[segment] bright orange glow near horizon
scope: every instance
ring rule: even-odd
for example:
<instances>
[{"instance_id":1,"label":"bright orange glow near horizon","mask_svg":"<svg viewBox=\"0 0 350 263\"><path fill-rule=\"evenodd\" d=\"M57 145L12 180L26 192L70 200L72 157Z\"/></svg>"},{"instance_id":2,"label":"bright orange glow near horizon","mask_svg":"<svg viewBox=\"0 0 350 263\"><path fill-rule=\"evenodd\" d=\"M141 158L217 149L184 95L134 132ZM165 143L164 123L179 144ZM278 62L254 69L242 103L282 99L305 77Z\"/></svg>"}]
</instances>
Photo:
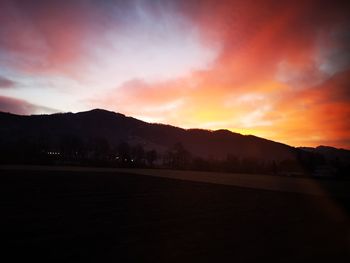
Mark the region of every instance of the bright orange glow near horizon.
<instances>
[{"instance_id":1,"label":"bright orange glow near horizon","mask_svg":"<svg viewBox=\"0 0 350 263\"><path fill-rule=\"evenodd\" d=\"M225 129L245 134L251 134L295 146L311 146L326 145L350 149L350 41L349 4L329 0L321 1L310 0L289 2L272 0L260 1L184 1L144 1L18 1L4 0L0 4L0 110L23 114L44 113L62 111L78 111L101 108L115 111L147 121L170 124L186 128Z\"/></svg>"}]
</instances>

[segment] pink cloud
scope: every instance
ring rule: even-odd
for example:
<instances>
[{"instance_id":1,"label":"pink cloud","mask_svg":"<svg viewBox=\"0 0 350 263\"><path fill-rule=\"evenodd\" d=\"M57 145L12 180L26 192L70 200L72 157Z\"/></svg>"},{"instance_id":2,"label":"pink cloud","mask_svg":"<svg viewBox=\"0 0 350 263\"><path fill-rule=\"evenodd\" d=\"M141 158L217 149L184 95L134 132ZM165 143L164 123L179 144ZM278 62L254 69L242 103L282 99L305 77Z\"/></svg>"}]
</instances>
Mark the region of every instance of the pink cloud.
<instances>
[{"instance_id":1,"label":"pink cloud","mask_svg":"<svg viewBox=\"0 0 350 263\"><path fill-rule=\"evenodd\" d=\"M0 76L0 89L3 89L1 88L6 89L11 88L16 86L16 82L13 81L6 78Z\"/></svg>"},{"instance_id":2,"label":"pink cloud","mask_svg":"<svg viewBox=\"0 0 350 263\"><path fill-rule=\"evenodd\" d=\"M1 96L0 97L0 111L23 115L35 114L40 113L50 113L57 112L57 110L52 109L38 105L33 104L23 100L9 97Z\"/></svg>"},{"instance_id":3,"label":"pink cloud","mask_svg":"<svg viewBox=\"0 0 350 263\"><path fill-rule=\"evenodd\" d=\"M6 67L34 76L50 75L68 76L76 81L81 90L67 93L67 102L75 96L76 101L84 101L85 105L110 109L149 120L155 120L186 127L227 128L235 131L263 136L295 145L310 145L334 143L338 145L350 141L348 120L350 103L348 88L350 81L348 76L349 64L349 4L343 4L338 1L319 1L311 0L292 2L270 0L264 1L188 1L136 1L104 2L100 4L96 1L43 1L31 2L2 1L0 5L0 55L2 60L0 67Z\"/></svg>"}]
</instances>

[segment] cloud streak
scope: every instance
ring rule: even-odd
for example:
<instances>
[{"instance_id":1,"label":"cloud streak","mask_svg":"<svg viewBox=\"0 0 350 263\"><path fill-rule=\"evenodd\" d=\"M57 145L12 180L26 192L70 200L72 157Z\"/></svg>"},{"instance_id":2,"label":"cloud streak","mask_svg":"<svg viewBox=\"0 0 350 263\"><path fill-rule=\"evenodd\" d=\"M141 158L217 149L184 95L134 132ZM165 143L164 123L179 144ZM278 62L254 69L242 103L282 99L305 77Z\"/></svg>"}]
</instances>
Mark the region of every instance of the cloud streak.
<instances>
[{"instance_id":1,"label":"cloud streak","mask_svg":"<svg viewBox=\"0 0 350 263\"><path fill-rule=\"evenodd\" d=\"M6 89L11 88L16 86L16 83L13 81L6 78L0 76L0 89Z\"/></svg>"},{"instance_id":2,"label":"cloud streak","mask_svg":"<svg viewBox=\"0 0 350 263\"><path fill-rule=\"evenodd\" d=\"M0 97L0 111L23 115L37 114L42 113L53 113L58 111L56 110L38 105L33 104L23 100L9 97L1 96Z\"/></svg>"}]
</instances>

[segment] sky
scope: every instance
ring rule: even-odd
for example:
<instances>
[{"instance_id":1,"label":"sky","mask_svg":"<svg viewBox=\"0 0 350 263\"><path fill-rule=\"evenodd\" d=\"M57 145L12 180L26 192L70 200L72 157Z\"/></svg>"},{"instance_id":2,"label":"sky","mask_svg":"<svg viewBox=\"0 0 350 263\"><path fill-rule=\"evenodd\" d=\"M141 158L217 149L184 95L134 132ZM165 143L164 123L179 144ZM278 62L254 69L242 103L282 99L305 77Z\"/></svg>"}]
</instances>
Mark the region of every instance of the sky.
<instances>
[{"instance_id":1,"label":"sky","mask_svg":"<svg viewBox=\"0 0 350 263\"><path fill-rule=\"evenodd\" d=\"M132 0L128 1L76 0L69 1L29 0L0 0L0 111L22 114L43 114L57 112L76 112L99 108L119 112L149 122L164 123L186 128L225 129L244 134L251 134L295 146L310 146L327 145L350 149L350 36L349 5L336 0L319 1L235 0L230 1L192 0Z\"/></svg>"}]
</instances>

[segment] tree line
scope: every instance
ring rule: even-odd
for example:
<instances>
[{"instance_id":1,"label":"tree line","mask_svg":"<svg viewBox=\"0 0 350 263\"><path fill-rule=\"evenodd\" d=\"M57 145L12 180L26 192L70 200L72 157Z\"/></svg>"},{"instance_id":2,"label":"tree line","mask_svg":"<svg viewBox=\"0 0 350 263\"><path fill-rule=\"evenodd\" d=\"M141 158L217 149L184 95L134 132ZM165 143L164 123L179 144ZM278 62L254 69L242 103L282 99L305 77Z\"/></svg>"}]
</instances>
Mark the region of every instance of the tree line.
<instances>
[{"instance_id":1,"label":"tree line","mask_svg":"<svg viewBox=\"0 0 350 263\"><path fill-rule=\"evenodd\" d=\"M0 164L33 164L56 165L70 165L137 168L161 168L187 170L210 171L241 173L268 174L275 175L303 176L317 173L320 168L326 169L326 173L337 176L348 174L349 170L349 165L344 164L336 159L329 161L319 154L297 150L297 155L295 159L279 161L266 161L253 158L243 158L228 153L225 159L205 158L194 156L179 142L171 146L165 151L159 152L155 149L148 148L141 144L131 144L126 141L121 141L115 144L110 144L106 138L91 138L87 140L83 140L76 136L71 136L67 135L54 139L47 139L38 137L34 138L29 138L25 137L15 141L0 141Z\"/></svg>"}]
</instances>

